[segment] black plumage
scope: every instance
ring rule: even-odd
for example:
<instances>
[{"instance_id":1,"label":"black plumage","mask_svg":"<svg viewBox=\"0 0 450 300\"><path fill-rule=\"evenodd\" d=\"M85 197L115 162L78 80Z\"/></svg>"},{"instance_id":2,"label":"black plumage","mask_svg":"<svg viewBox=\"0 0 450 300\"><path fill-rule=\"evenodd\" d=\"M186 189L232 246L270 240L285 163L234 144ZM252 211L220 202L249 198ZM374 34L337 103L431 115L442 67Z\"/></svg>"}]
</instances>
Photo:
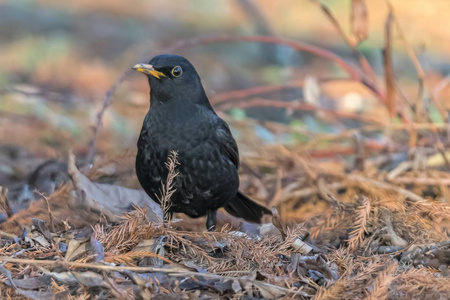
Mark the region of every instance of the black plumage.
<instances>
[{"instance_id":1,"label":"black plumage","mask_svg":"<svg viewBox=\"0 0 450 300\"><path fill-rule=\"evenodd\" d=\"M271 214L268 209L245 196L238 190L239 184L238 170L239 164L239 157L237 145L226 122L215 113L207 97L198 74L190 62L183 57L175 55L161 55L155 57L147 64L139 64L132 68L147 75L150 87L150 109L144 120L138 143L138 151L136 161L136 172L140 183L149 196L156 200L160 194L161 182L167 179L168 170L165 164L170 151L177 151L179 164L176 170L179 174L175 180L176 192L172 195L169 213L182 212L193 218L207 216L207 229L215 230L217 209L224 207L230 214L254 222L260 222L263 214Z\"/></svg>"}]
</instances>

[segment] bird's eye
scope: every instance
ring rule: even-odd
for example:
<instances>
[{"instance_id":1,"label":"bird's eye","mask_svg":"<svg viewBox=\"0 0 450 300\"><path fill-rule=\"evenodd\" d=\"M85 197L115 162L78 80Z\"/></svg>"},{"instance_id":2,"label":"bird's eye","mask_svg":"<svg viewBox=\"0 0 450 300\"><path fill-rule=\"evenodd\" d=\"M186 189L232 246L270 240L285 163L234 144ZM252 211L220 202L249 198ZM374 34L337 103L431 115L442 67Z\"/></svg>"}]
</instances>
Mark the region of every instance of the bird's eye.
<instances>
[{"instance_id":1,"label":"bird's eye","mask_svg":"<svg viewBox=\"0 0 450 300\"><path fill-rule=\"evenodd\" d=\"M174 77L178 77L182 75L183 71L181 67L179 66L177 66L173 68L171 72L171 73Z\"/></svg>"}]
</instances>

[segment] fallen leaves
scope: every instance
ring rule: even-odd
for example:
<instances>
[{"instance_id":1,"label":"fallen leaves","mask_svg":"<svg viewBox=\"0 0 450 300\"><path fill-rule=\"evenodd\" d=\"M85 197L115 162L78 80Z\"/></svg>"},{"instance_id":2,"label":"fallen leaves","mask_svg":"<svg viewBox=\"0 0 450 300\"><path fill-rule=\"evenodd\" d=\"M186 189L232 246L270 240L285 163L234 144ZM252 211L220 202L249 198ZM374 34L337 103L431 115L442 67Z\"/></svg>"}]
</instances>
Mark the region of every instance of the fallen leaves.
<instances>
[{"instance_id":1,"label":"fallen leaves","mask_svg":"<svg viewBox=\"0 0 450 300\"><path fill-rule=\"evenodd\" d=\"M95 183L91 182L86 176L79 172L75 165L75 157L70 154L69 161L69 175L71 176L75 189L79 195L79 201L83 201L86 206L92 210L96 210L101 211L104 216L110 221L115 221L119 220L119 216L125 211L129 210L133 206L138 206L146 208L146 212L149 219L157 222L162 220L162 211L160 205L150 199L146 193L140 190L136 190L116 185Z\"/></svg>"}]
</instances>

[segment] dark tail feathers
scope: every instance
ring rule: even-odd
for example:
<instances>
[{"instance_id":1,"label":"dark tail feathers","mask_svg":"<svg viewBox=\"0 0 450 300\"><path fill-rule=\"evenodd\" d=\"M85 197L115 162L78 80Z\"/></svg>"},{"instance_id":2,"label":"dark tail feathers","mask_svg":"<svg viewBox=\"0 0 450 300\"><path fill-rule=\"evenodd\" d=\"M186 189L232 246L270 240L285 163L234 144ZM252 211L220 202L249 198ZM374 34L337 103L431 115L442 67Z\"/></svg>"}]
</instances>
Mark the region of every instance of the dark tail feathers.
<instances>
[{"instance_id":1,"label":"dark tail feathers","mask_svg":"<svg viewBox=\"0 0 450 300\"><path fill-rule=\"evenodd\" d=\"M257 203L246 196L239 191L236 196L233 200L232 200L224 207L227 212L236 217L242 218L250 222L257 223L261 223L261 219L263 216L263 214L267 214L271 215L271 211L265 207Z\"/></svg>"}]
</instances>

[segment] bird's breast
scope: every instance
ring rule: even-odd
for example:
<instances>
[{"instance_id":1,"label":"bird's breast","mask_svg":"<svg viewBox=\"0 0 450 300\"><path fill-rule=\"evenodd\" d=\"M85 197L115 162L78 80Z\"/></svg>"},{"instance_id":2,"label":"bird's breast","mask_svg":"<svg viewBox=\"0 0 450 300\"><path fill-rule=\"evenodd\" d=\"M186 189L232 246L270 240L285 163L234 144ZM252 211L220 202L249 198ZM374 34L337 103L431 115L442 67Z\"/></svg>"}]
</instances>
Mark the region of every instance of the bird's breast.
<instances>
[{"instance_id":1,"label":"bird's breast","mask_svg":"<svg viewBox=\"0 0 450 300\"><path fill-rule=\"evenodd\" d=\"M239 181L236 168L222 152L215 135L215 123L213 118L204 118L204 115L193 115L180 121L169 117L162 120L149 114L146 118L138 144L138 154L136 164L137 173L142 185L146 185L153 193L157 193L161 185L161 180L166 180L168 172L166 163L170 151L177 151L179 165L176 170L179 174L176 183L177 192L174 196L181 205L185 204L202 203L206 208L210 204L214 207L223 205L223 203L231 199L237 192Z\"/></svg>"}]
</instances>

